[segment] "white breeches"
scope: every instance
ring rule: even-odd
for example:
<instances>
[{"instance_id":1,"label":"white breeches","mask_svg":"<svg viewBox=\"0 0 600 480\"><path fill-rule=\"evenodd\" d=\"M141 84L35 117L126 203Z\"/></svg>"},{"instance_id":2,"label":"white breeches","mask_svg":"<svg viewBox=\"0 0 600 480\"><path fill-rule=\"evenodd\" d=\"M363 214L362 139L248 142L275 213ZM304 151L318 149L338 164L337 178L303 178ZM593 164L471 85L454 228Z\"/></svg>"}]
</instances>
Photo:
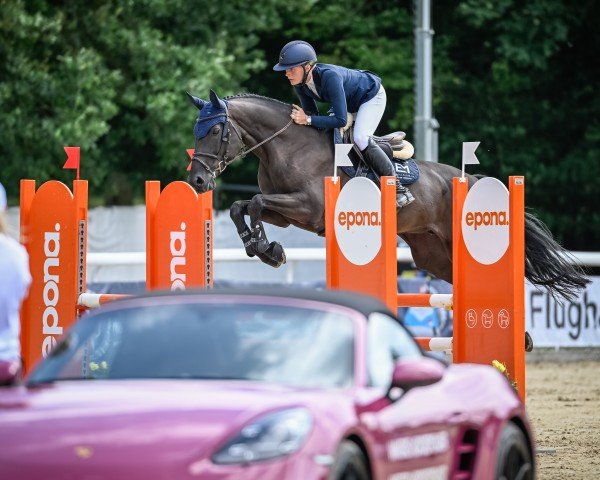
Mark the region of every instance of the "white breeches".
<instances>
[{"instance_id":1,"label":"white breeches","mask_svg":"<svg viewBox=\"0 0 600 480\"><path fill-rule=\"evenodd\" d=\"M381 86L376 96L367 102L361 105L356 116L354 128L354 142L362 152L368 145L368 140L369 136L373 135L384 113L387 99L385 89Z\"/></svg>"}]
</instances>

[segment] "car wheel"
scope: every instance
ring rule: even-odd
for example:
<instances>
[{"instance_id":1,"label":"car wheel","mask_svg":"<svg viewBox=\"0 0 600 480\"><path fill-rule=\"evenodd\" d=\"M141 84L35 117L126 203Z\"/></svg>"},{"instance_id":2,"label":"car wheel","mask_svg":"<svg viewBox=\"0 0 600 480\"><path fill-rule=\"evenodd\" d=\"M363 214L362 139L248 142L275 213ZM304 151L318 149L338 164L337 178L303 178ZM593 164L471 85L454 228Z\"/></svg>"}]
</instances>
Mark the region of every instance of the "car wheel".
<instances>
[{"instance_id":1,"label":"car wheel","mask_svg":"<svg viewBox=\"0 0 600 480\"><path fill-rule=\"evenodd\" d=\"M339 446L334 463L332 466L329 480L369 480L370 478L365 457L359 447L354 443L350 441L343 441Z\"/></svg>"},{"instance_id":2,"label":"car wheel","mask_svg":"<svg viewBox=\"0 0 600 480\"><path fill-rule=\"evenodd\" d=\"M502 432L500 438L495 479L500 480L533 480L534 470L531 456L525 436L521 430L513 423L508 423Z\"/></svg>"}]
</instances>

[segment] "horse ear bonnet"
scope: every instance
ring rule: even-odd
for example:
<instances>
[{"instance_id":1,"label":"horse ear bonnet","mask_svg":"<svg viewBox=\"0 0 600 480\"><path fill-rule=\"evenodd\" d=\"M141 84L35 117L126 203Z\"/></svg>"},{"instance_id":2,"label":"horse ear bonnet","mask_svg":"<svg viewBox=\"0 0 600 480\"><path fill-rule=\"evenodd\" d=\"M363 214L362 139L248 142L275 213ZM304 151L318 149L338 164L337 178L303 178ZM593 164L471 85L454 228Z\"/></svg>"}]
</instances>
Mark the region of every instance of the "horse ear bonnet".
<instances>
[{"instance_id":1,"label":"horse ear bonnet","mask_svg":"<svg viewBox=\"0 0 600 480\"><path fill-rule=\"evenodd\" d=\"M212 106L217 110L221 108L225 110L227 109L226 103L218 97L216 93L211 89L210 92L210 98L209 96Z\"/></svg>"},{"instance_id":2,"label":"horse ear bonnet","mask_svg":"<svg viewBox=\"0 0 600 480\"><path fill-rule=\"evenodd\" d=\"M214 126L220 123L225 124L227 120L227 105L226 101L219 99L216 93L212 89L210 92L210 102L199 99L204 105L200 111L194 129L194 136L198 139L204 138Z\"/></svg>"},{"instance_id":3,"label":"horse ear bonnet","mask_svg":"<svg viewBox=\"0 0 600 480\"><path fill-rule=\"evenodd\" d=\"M190 102L200 110L209 102L207 102L199 98L192 95L188 92L186 90L186 94Z\"/></svg>"}]
</instances>

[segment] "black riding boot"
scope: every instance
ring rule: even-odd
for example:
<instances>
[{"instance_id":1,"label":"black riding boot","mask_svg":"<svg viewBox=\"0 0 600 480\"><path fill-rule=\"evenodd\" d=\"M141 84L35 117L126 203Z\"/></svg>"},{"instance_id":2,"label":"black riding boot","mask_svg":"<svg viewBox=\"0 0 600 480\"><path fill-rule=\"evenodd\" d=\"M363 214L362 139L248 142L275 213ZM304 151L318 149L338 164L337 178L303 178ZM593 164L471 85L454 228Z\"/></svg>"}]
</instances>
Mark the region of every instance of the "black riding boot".
<instances>
[{"instance_id":1,"label":"black riding boot","mask_svg":"<svg viewBox=\"0 0 600 480\"><path fill-rule=\"evenodd\" d=\"M365 160L378 176L396 176L392 162L386 154L372 138L369 138L367 147L361 151ZM414 197L409 190L398 182L396 184L396 203L399 208L409 204L414 201Z\"/></svg>"}]
</instances>

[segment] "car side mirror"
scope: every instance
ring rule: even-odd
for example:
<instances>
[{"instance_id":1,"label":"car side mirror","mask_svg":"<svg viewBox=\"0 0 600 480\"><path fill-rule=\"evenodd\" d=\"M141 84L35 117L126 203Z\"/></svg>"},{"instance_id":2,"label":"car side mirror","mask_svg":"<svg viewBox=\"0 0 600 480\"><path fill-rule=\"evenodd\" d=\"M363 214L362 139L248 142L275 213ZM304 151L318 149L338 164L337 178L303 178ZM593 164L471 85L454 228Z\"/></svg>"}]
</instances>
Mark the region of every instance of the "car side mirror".
<instances>
[{"instance_id":1,"label":"car side mirror","mask_svg":"<svg viewBox=\"0 0 600 480\"><path fill-rule=\"evenodd\" d=\"M400 388L405 392L416 387L430 385L437 382L442 379L446 368L443 363L436 359L425 357L400 360L395 364L390 388Z\"/></svg>"},{"instance_id":2,"label":"car side mirror","mask_svg":"<svg viewBox=\"0 0 600 480\"><path fill-rule=\"evenodd\" d=\"M20 366L20 362L16 361L6 361L0 360L0 386L10 386L16 384L20 378L21 367Z\"/></svg>"}]
</instances>

